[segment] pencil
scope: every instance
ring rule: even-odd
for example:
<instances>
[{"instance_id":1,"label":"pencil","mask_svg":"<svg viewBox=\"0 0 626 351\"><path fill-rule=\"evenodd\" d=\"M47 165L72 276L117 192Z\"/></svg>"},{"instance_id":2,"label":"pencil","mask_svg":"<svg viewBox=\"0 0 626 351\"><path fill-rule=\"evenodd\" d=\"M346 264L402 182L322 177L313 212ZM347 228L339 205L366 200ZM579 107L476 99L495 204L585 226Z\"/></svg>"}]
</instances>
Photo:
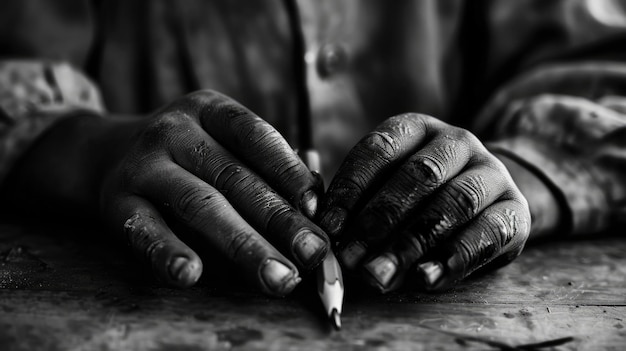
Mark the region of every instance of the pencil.
<instances>
[{"instance_id":1,"label":"pencil","mask_svg":"<svg viewBox=\"0 0 626 351\"><path fill-rule=\"evenodd\" d=\"M339 264L331 249L328 253L324 260L317 269L317 279L318 293L331 323L337 331L341 328L341 316L343 301L344 290L343 279L341 269ZM300 153L300 157L310 170L320 173L320 161L319 154L314 150L307 150Z\"/></svg>"},{"instance_id":2,"label":"pencil","mask_svg":"<svg viewBox=\"0 0 626 351\"><path fill-rule=\"evenodd\" d=\"M341 329L341 316L344 291L343 280L341 270L337 260L331 250L329 250L328 254L318 269L317 274L318 292L330 321L336 330Z\"/></svg>"}]
</instances>

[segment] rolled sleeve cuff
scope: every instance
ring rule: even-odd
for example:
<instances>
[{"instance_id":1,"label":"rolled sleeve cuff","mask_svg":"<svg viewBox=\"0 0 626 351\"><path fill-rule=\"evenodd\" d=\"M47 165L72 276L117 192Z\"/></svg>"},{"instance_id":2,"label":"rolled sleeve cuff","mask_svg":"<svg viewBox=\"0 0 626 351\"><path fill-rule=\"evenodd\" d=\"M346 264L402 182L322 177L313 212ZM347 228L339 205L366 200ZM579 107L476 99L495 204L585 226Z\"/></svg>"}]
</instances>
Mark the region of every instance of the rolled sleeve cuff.
<instances>
[{"instance_id":1,"label":"rolled sleeve cuff","mask_svg":"<svg viewBox=\"0 0 626 351\"><path fill-rule=\"evenodd\" d=\"M593 168L585 164L583 159L577 158L562 150L554 150L554 146L541 141L526 137L516 137L486 144L488 148L493 153L505 155L517 161L539 176L554 191L557 198L562 204L562 208L566 210L566 221L568 227L562 230L574 235L595 233L604 230L609 224L609 203L594 174Z\"/></svg>"},{"instance_id":2,"label":"rolled sleeve cuff","mask_svg":"<svg viewBox=\"0 0 626 351\"><path fill-rule=\"evenodd\" d=\"M52 63L36 61L15 61L0 62L0 184L13 166L39 136L59 120L72 115L80 114L103 115L104 109L100 95L96 86L80 72L65 63Z\"/></svg>"}]
</instances>

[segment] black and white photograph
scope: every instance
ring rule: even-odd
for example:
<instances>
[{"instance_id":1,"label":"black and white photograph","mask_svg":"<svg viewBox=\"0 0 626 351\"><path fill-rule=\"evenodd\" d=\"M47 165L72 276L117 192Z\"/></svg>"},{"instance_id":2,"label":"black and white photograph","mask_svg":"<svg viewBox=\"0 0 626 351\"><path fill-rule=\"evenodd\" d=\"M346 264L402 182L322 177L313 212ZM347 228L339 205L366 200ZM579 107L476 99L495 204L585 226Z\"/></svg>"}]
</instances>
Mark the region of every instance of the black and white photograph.
<instances>
[{"instance_id":1,"label":"black and white photograph","mask_svg":"<svg viewBox=\"0 0 626 351\"><path fill-rule=\"evenodd\" d=\"M626 0L0 0L0 351L136 350L140 351L423 350L626 350Z\"/></svg>"}]
</instances>

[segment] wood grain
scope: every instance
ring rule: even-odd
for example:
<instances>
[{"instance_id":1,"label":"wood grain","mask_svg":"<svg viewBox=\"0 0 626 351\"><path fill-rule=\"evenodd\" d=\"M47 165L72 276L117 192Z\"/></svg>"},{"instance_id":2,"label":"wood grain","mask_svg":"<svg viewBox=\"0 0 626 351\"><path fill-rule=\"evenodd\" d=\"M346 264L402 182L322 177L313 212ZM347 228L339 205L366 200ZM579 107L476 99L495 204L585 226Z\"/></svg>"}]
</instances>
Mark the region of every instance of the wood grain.
<instances>
[{"instance_id":1,"label":"wood grain","mask_svg":"<svg viewBox=\"0 0 626 351\"><path fill-rule=\"evenodd\" d=\"M325 320L311 282L306 282L290 297L283 299L268 298L236 284L225 285L219 276L206 275L198 287L186 290L163 288L133 262L127 253L103 239L107 232L83 224L69 228L57 225L0 224L0 349L5 350L294 350L456 350L513 349L518 346L562 338L574 338L550 349L567 350L623 350L626 345L626 240L607 238L570 242L554 242L528 248L518 260L501 270L470 279L451 291L441 294L422 294L409 289L383 296L367 290L353 281L348 281L343 319L344 328L339 332L332 331Z\"/></svg>"}]
</instances>

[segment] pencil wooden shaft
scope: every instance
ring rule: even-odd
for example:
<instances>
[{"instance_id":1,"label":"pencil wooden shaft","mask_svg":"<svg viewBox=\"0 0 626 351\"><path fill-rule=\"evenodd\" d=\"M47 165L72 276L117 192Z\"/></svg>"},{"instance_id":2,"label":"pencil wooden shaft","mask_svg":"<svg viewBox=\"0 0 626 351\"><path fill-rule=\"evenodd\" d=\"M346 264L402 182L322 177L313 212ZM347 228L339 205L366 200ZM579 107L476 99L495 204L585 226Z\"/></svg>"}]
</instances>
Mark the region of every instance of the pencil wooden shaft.
<instances>
[{"instance_id":1,"label":"pencil wooden shaft","mask_svg":"<svg viewBox=\"0 0 626 351\"><path fill-rule=\"evenodd\" d=\"M334 324L335 328L339 329L341 325L340 318L342 310L344 290L342 273L338 262L331 249L322 263L317 269L317 277L318 293L328 316ZM301 150L300 156L304 162L311 171L315 171L319 173L321 164L319 154L314 150Z\"/></svg>"}]
</instances>

